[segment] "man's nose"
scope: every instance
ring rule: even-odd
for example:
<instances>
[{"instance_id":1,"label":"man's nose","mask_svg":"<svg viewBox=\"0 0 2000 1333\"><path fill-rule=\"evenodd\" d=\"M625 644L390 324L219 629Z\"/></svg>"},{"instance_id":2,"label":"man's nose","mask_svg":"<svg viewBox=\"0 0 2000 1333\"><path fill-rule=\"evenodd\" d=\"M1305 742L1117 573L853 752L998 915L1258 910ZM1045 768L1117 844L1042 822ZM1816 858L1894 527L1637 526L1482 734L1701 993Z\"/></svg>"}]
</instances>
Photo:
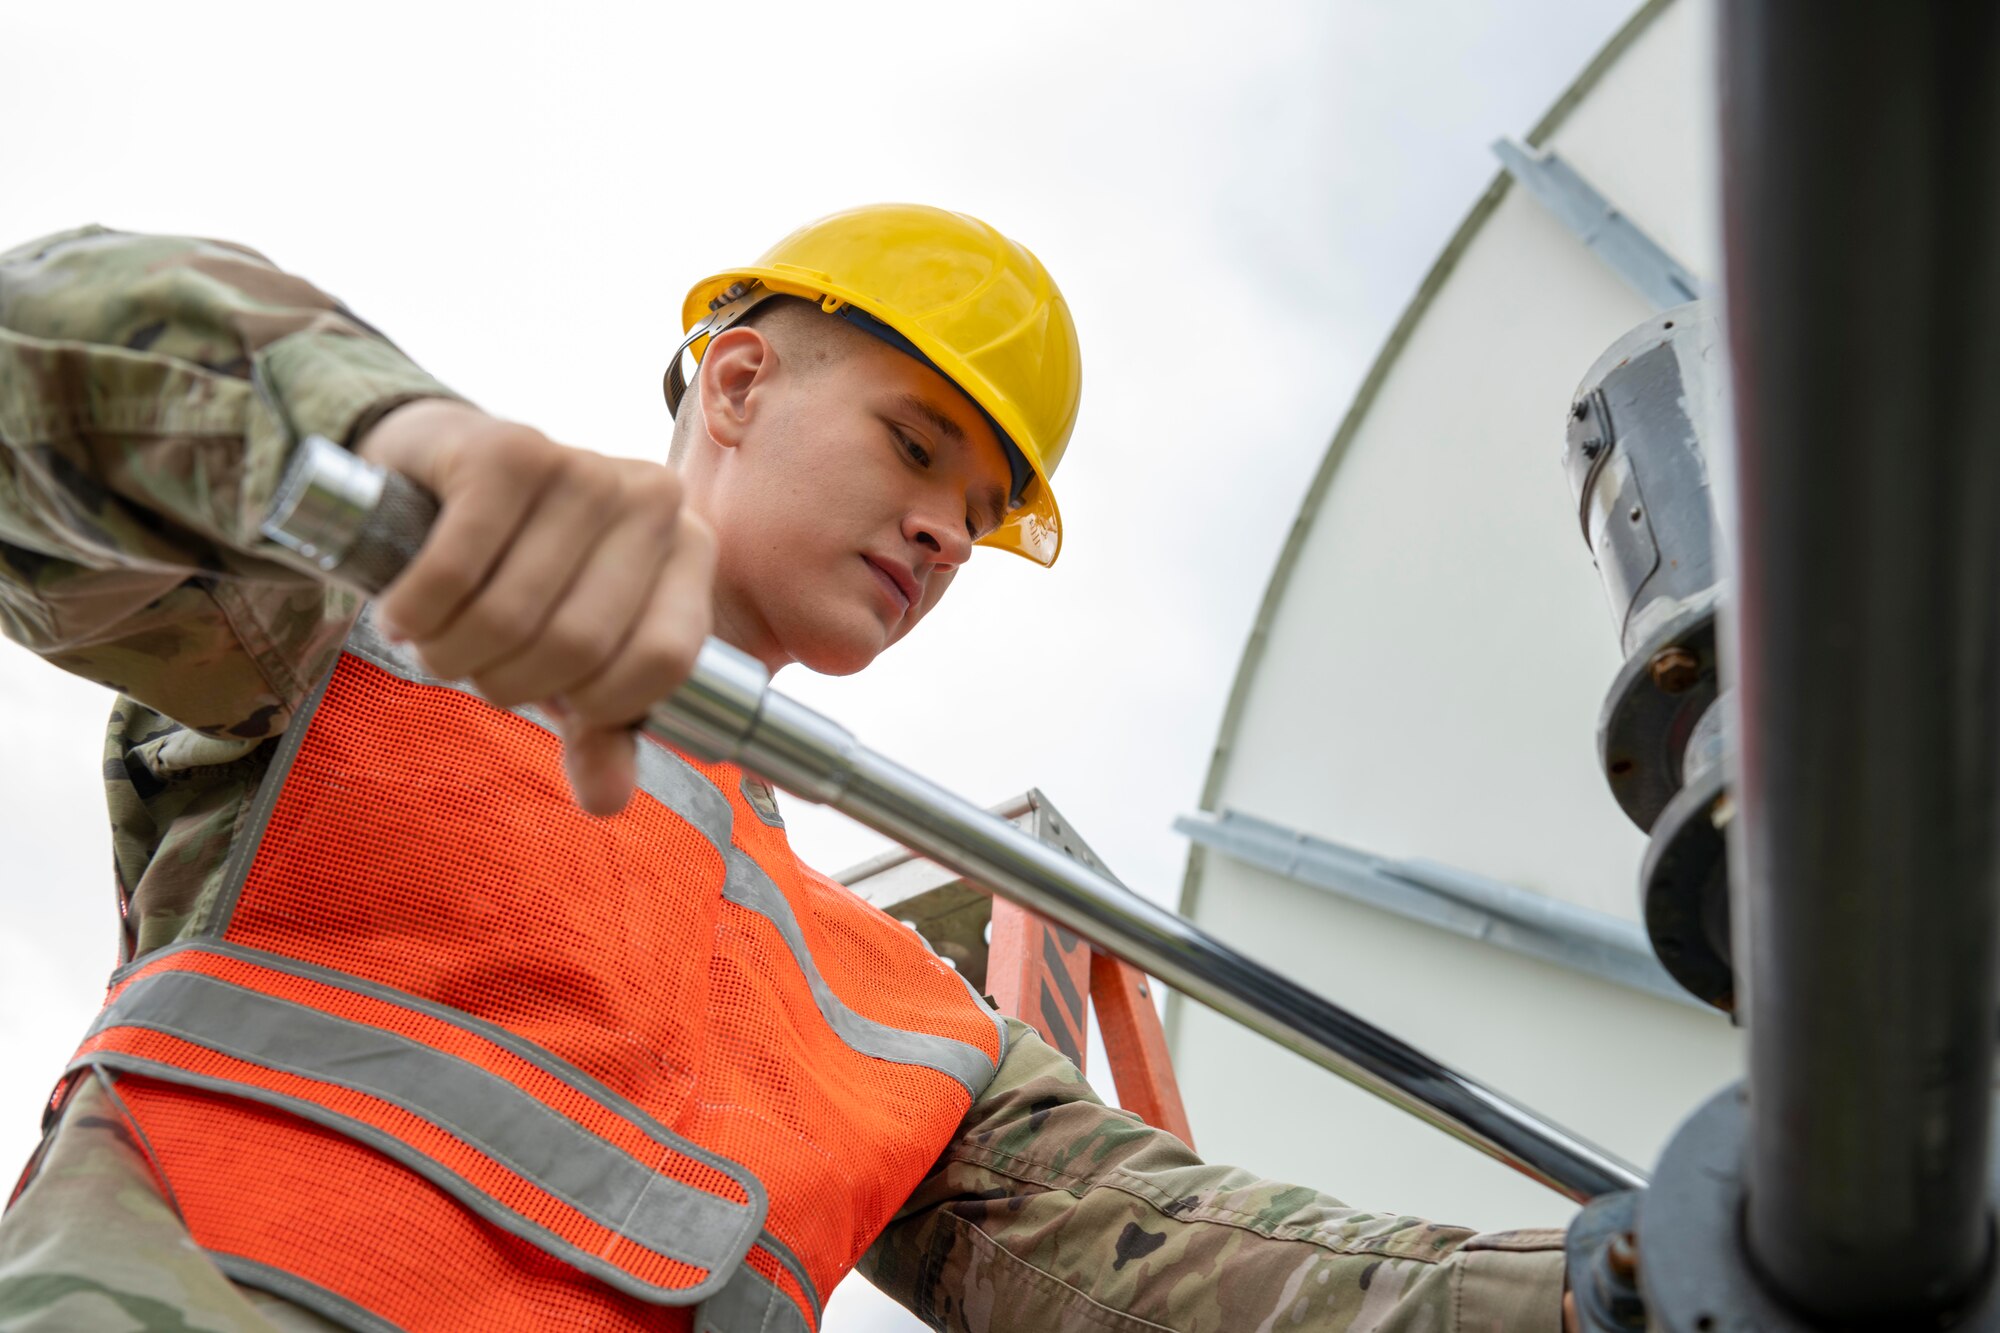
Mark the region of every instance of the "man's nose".
<instances>
[{"instance_id":1,"label":"man's nose","mask_svg":"<svg viewBox=\"0 0 2000 1333\"><path fill-rule=\"evenodd\" d=\"M962 564L971 556L972 542L962 522L937 511L927 510L913 510L905 519L904 534L907 539L927 552L929 564L940 567L955 567Z\"/></svg>"}]
</instances>

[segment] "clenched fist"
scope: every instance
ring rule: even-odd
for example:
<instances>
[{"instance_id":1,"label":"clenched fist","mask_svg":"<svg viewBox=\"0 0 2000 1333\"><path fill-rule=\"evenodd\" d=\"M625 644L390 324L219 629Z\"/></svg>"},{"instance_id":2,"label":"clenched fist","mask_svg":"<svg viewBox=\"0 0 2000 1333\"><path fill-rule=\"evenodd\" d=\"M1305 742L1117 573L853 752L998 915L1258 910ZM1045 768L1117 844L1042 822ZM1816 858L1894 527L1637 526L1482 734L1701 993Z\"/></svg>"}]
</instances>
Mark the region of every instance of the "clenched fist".
<instances>
[{"instance_id":1,"label":"clenched fist","mask_svg":"<svg viewBox=\"0 0 2000 1333\"><path fill-rule=\"evenodd\" d=\"M356 445L361 458L403 474L436 496L440 513L418 555L377 600L375 613L386 632L409 643L436 676L467 681L498 707L538 704L560 722L570 783L582 808L598 816L618 813L632 794L635 767L633 727L651 704L685 682L711 624L715 541L702 519L682 509L680 483L672 468L650 462L613 458L557 444L538 431L447 400L423 400L397 409L372 428Z\"/></svg>"}]
</instances>

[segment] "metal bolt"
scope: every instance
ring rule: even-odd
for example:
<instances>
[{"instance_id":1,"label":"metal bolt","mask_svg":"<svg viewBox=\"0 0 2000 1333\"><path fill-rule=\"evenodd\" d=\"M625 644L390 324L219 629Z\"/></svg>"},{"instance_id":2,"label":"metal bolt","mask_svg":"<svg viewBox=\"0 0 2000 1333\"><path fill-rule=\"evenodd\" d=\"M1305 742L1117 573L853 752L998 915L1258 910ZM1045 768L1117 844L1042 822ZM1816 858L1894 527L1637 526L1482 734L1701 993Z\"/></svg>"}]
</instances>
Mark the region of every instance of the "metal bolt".
<instances>
[{"instance_id":1,"label":"metal bolt","mask_svg":"<svg viewBox=\"0 0 2000 1333\"><path fill-rule=\"evenodd\" d=\"M1573 404L1572 411L1573 419L1580 421L1588 415L1588 398L1579 400Z\"/></svg>"},{"instance_id":2,"label":"metal bolt","mask_svg":"<svg viewBox=\"0 0 2000 1333\"><path fill-rule=\"evenodd\" d=\"M1648 1328L1647 1310L1637 1287L1640 1262L1636 1238L1630 1231L1611 1239L1605 1251L1605 1272L1610 1279L1608 1284L1600 1274L1597 1290L1603 1301L1602 1311L1616 1327L1637 1330Z\"/></svg>"},{"instance_id":3,"label":"metal bolt","mask_svg":"<svg viewBox=\"0 0 2000 1333\"><path fill-rule=\"evenodd\" d=\"M1630 1282L1635 1281L1639 1260L1636 1238L1632 1232L1626 1232L1612 1239L1606 1253L1611 1272L1623 1281Z\"/></svg>"},{"instance_id":4,"label":"metal bolt","mask_svg":"<svg viewBox=\"0 0 2000 1333\"><path fill-rule=\"evenodd\" d=\"M1718 831L1725 831L1734 818L1734 801L1732 793L1725 790L1716 800L1710 808L1709 818L1712 825Z\"/></svg>"},{"instance_id":5,"label":"metal bolt","mask_svg":"<svg viewBox=\"0 0 2000 1333\"><path fill-rule=\"evenodd\" d=\"M1595 460L1603 451L1606 443L1600 438L1594 437L1581 442L1581 452L1586 460Z\"/></svg>"},{"instance_id":6,"label":"metal bolt","mask_svg":"<svg viewBox=\"0 0 2000 1333\"><path fill-rule=\"evenodd\" d=\"M1678 695L1692 688L1699 680L1701 672L1699 661L1694 654L1681 647L1670 647L1662 650L1651 659L1649 670L1655 686L1665 694Z\"/></svg>"}]
</instances>

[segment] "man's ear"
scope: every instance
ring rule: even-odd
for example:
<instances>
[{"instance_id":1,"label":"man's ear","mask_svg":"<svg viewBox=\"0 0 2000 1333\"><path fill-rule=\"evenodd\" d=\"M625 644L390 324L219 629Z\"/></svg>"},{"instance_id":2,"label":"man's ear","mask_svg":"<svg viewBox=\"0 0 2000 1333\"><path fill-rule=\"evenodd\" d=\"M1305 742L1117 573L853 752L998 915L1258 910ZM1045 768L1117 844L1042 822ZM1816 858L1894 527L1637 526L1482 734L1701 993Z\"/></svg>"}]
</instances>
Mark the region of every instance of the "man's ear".
<instances>
[{"instance_id":1,"label":"man's ear","mask_svg":"<svg viewBox=\"0 0 2000 1333\"><path fill-rule=\"evenodd\" d=\"M698 368L699 400L707 433L721 447L732 448L741 443L777 365L777 357L769 341L754 328L737 327L726 330L712 339Z\"/></svg>"}]
</instances>

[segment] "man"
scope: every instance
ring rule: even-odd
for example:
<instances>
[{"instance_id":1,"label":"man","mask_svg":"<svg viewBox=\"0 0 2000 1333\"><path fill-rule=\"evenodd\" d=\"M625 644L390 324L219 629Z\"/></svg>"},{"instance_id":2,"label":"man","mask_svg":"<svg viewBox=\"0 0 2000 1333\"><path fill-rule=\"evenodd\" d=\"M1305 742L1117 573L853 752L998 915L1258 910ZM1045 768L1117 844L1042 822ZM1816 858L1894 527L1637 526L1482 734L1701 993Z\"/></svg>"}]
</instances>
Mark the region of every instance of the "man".
<instances>
[{"instance_id":1,"label":"man","mask_svg":"<svg viewBox=\"0 0 2000 1333\"><path fill-rule=\"evenodd\" d=\"M683 402L678 357L667 386L676 410L671 467L588 455L462 403L336 302L240 247L84 229L0 256L0 610L11 638L117 691L106 761L124 945L107 1004L51 1100L48 1133L0 1226L0 1329L811 1329L832 1286L854 1265L935 1327L973 1329L1556 1329L1560 1235L1469 1235L1203 1164L1180 1142L1099 1104L1075 1069L1019 1022L998 1019L912 935L792 859L767 792L740 772L633 739L632 720L681 680L710 629L769 666L855 672L917 625L979 543L1053 562L1062 523L1048 486L1077 410L1076 342L1066 307L1038 260L980 222L931 209L888 205L824 218L692 292L683 315L699 368ZM302 576L256 530L283 464L305 435L328 437L434 491L441 515L422 551L365 618L355 597Z\"/></svg>"}]
</instances>

